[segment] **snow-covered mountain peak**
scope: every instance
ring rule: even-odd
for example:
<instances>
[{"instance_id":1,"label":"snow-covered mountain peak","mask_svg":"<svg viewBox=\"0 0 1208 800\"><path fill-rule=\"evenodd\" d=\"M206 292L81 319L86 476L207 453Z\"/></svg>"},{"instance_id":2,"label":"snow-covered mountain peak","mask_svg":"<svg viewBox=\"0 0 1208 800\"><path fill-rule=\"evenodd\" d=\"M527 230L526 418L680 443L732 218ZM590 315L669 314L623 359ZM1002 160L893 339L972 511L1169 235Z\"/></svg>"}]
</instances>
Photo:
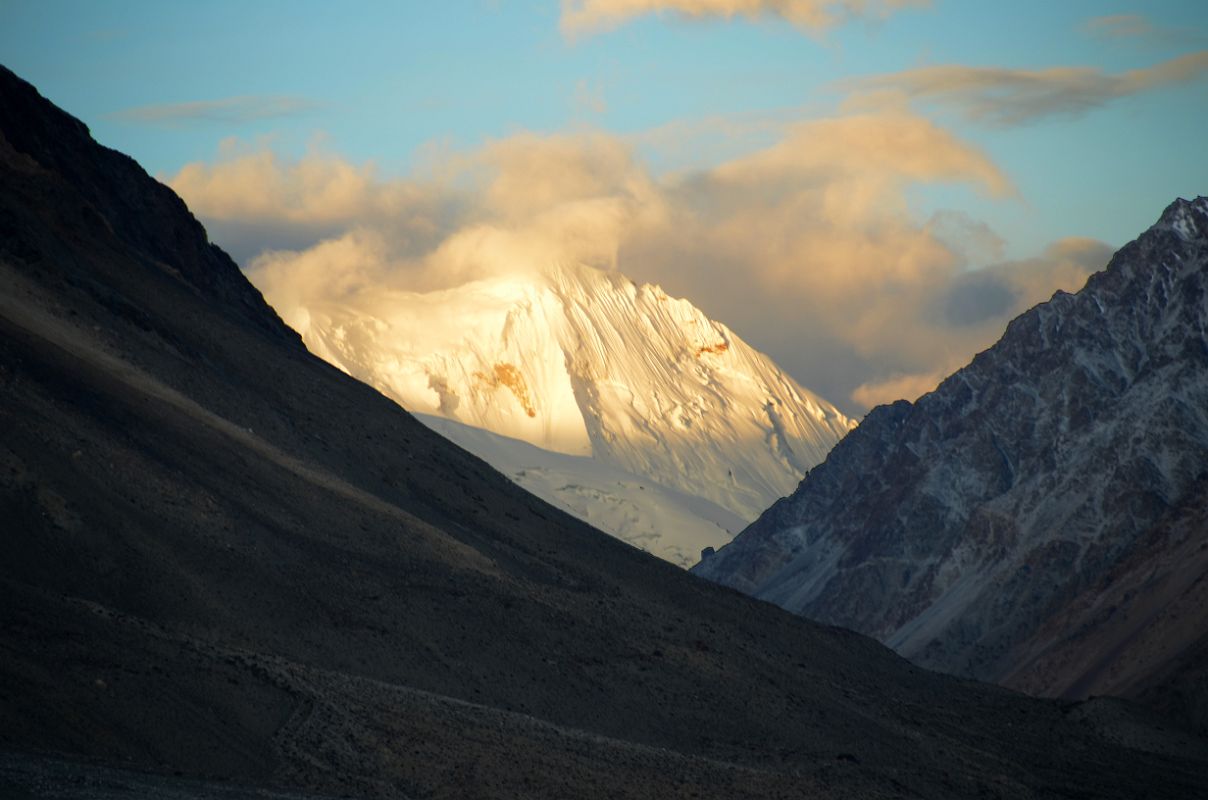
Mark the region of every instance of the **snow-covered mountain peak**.
<instances>
[{"instance_id":1,"label":"snow-covered mountain peak","mask_svg":"<svg viewBox=\"0 0 1208 800\"><path fill-rule=\"evenodd\" d=\"M514 276L492 278L428 293L373 289L336 303L313 304L288 315L312 351L419 413L439 416L567 455L587 456L677 491L707 499L744 519L752 519L777 498L791 491L806 471L819 462L853 424L831 404L808 391L721 323L712 320L686 300L673 298L657 286L636 284L624 275L580 265L561 265Z\"/></svg>"}]
</instances>

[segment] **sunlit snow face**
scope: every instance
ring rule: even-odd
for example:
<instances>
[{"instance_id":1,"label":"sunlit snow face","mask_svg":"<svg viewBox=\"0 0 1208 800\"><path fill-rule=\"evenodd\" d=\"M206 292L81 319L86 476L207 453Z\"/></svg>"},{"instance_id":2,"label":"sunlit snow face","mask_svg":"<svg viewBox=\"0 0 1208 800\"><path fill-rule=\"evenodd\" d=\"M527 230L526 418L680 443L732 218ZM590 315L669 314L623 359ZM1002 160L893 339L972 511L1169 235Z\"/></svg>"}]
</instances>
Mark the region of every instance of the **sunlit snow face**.
<instances>
[{"instance_id":1,"label":"sunlit snow face","mask_svg":"<svg viewBox=\"0 0 1208 800\"><path fill-rule=\"evenodd\" d=\"M715 314L724 309L726 325L758 337L793 372L825 388L880 370L888 379L869 381L838 401L854 408L930 389L940 377L993 338L1007 318L1057 287L1075 289L1103 249L1090 244L1079 254L1071 244L1051 248L1043 257L970 275L967 264L1000 256L1002 243L987 227L953 211L919 222L905 212L907 190L932 181L965 184L995 195L1011 191L1008 181L983 153L920 117L897 111L846 116L793 126L777 143L704 171L663 177L653 174L620 139L599 133L545 137L523 134L450 159L440 181L382 181L333 157L316 155L291 164L259 152L237 154L213 167L189 166L172 182L210 218L264 219L266 228L338 233L301 250L272 250L254 259L248 273L287 320L301 317L296 309L353 304L375 316L373 295L401 291L430 293L485 280L532 282L557 265L585 264L656 280ZM278 195L272 204L245 208L251 182ZM273 218L272 206L287 210Z\"/></svg>"},{"instance_id":2,"label":"sunlit snow face","mask_svg":"<svg viewBox=\"0 0 1208 800\"><path fill-rule=\"evenodd\" d=\"M246 265L268 248L299 262L292 283L325 286L334 301L349 286L319 281L300 255L315 255L344 277L412 291L432 291L553 262L584 263L662 285L738 331L793 374L855 415L874 402L918 391L995 339L1011 316L1059 288L1072 289L1103 260L1071 256L1069 235L1117 238L1148 223L1152 209L1204 181L1193 158L1206 120L1208 5L1187 0L1154 0L1140 13L1105 13L1092 2L940 3L905 0L613 0L471 6L452 1L301 14L281 31L279 15L266 9L225 20L221 9L136 1L118 30L103 7L80 3L66 16L27 2L0 29L7 64L39 82L60 105L80 109L99 139L131 153L183 195L219 242ZM278 282L269 292L287 317L289 297ZM966 273L989 269L994 279L966 280ZM1140 145L1145 159L1119 158Z\"/></svg>"},{"instance_id":3,"label":"sunlit snow face","mask_svg":"<svg viewBox=\"0 0 1208 800\"><path fill-rule=\"evenodd\" d=\"M833 407L794 381L725 326L711 320L687 301L673 298L655 286L640 286L617 273L567 265L535 272L528 278L494 278L425 293L373 288L348 292L339 303L311 301L305 313L304 339L314 352L419 413L437 415L563 454L586 457L684 495L704 499L747 521L778 497L788 492L852 424ZM630 530L650 523L646 514L625 524Z\"/></svg>"}]
</instances>

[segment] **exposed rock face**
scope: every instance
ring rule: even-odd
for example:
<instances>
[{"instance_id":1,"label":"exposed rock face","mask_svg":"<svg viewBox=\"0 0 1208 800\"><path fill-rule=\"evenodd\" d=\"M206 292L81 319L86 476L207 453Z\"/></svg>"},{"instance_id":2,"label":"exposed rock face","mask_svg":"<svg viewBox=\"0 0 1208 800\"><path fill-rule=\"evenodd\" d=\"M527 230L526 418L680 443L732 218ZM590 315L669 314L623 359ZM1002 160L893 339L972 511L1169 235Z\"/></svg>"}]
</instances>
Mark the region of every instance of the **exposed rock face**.
<instances>
[{"instance_id":1,"label":"exposed rock face","mask_svg":"<svg viewBox=\"0 0 1208 800\"><path fill-rule=\"evenodd\" d=\"M915 668L866 636L815 624L685 574L546 505L420 424L387 398L307 353L203 237L195 222L130 161L116 161L21 80L0 68L0 99L22 113L0 118L0 213L21 223L6 232L0 266L0 752L0 794L6 797L249 797L264 787L364 798L890 798L1191 797L1202 787L1208 748L1202 740L1134 743L1107 736L1114 718L1086 703L1074 709ZM10 144L22 126L48 125L41 161ZM115 164L110 189L81 177L82 164ZM164 214L163 228L124 220L126 206ZM185 255L153 248L179 230ZM27 752L86 755L82 766ZM174 779L173 771L211 779L205 783Z\"/></svg>"},{"instance_id":2,"label":"exposed rock face","mask_svg":"<svg viewBox=\"0 0 1208 800\"><path fill-rule=\"evenodd\" d=\"M222 250L208 241L204 230L174 191L152 179L130 157L94 143L85 124L49 104L34 91L20 91L14 75L0 66L6 91L0 92L0 159L10 200L23 198L25 202L9 202L0 207L0 253L25 262L73 259L73 248L83 244L84 231L105 233L87 244L107 251L136 254L140 268L162 270L199 294L218 300L224 313L237 316L272 335L301 345L299 337L283 325L235 264ZM98 285L94 291L113 293ZM53 176L63 182L47 181Z\"/></svg>"},{"instance_id":3,"label":"exposed rock face","mask_svg":"<svg viewBox=\"0 0 1208 800\"><path fill-rule=\"evenodd\" d=\"M873 635L917 663L966 676L1011 682L1046 694L1083 694L1100 689L1136 694L1168 669L1208 629L1208 604L1188 604L1192 623L1168 627L1161 654L1103 684L1112 664L1136 660L1135 642L1122 634L1141 621L1126 609L1154 600L1153 615L1201 586L1208 562L1208 520L1203 511L1204 482L1208 475L1208 198L1173 203L1150 230L1124 248L1074 296L1062 292L1013 321L999 342L914 404L903 401L877 408L787 497L695 571L801 614ZM1090 630L1106 637L1095 658L1073 657L1067 648ZM1099 601L1115 590L1128 596L1115 615Z\"/></svg>"}]
</instances>

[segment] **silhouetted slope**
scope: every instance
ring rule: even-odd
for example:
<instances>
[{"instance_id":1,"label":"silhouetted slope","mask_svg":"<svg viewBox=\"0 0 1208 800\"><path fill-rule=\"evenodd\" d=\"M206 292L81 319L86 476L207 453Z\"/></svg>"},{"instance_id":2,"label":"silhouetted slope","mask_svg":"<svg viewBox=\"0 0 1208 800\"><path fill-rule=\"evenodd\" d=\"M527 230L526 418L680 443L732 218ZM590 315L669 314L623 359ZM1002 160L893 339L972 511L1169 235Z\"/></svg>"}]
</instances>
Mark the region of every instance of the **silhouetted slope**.
<instances>
[{"instance_id":1,"label":"silhouetted slope","mask_svg":"<svg viewBox=\"0 0 1208 800\"><path fill-rule=\"evenodd\" d=\"M1110 741L1070 708L918 670L868 638L811 623L698 579L558 513L422 426L390 401L305 352L174 198L132 163L94 145L81 127L8 72L0 72L0 220L0 506L5 552L0 572L0 748L65 751L154 770L373 797L752 797L1186 797L1202 786L1203 744L1166 735L1140 750Z\"/></svg>"}]
</instances>

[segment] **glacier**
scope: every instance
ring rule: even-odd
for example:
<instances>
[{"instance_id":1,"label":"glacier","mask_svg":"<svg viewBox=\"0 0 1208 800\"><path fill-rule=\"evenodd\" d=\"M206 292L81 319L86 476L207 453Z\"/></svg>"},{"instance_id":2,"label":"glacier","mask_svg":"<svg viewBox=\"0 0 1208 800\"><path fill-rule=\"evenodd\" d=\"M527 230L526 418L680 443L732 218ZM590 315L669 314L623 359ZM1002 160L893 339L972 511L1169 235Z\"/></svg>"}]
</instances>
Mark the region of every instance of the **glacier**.
<instances>
[{"instance_id":1,"label":"glacier","mask_svg":"<svg viewBox=\"0 0 1208 800\"><path fill-rule=\"evenodd\" d=\"M285 318L315 354L378 390L546 500L607 531L684 567L694 563L701 548L721 545L778 498L790 493L808 470L820 462L854 424L833 405L809 391L721 323L710 319L687 300L670 297L658 286L638 284L618 272L563 264L424 293L372 285L339 298L283 310Z\"/></svg>"}]
</instances>

